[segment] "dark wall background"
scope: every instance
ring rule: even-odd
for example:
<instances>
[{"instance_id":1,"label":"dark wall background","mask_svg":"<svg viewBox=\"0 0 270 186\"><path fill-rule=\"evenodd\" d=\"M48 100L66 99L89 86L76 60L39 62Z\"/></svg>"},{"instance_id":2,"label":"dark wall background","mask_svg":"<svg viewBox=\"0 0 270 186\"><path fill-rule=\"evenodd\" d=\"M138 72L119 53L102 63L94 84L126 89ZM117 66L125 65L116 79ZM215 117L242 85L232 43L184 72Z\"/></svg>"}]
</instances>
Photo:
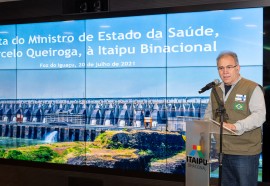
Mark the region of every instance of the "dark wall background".
<instances>
[{"instance_id":1,"label":"dark wall background","mask_svg":"<svg viewBox=\"0 0 270 186\"><path fill-rule=\"evenodd\" d=\"M0 23L4 23L15 22L19 19L31 19L45 16L54 19L69 14L94 14L98 17L100 12L109 12L132 11L137 13L152 11L149 9L156 9L160 11L166 8L180 12L205 10L237 8L258 7L270 7L270 0L264 0L257 1L251 0L187 0L100 0L23 0L11 2L0 2ZM78 186L82 185L101 186L113 186L118 185L139 186L159 186L163 185L170 186L184 186L183 179L176 179L166 175L160 176L136 175L131 173L127 174L107 172L91 170L83 171L73 170L69 168L58 169L57 167L41 167L41 165L24 164L13 162L12 164L6 161L0 160L0 186L7 186ZM270 185L270 149L269 147L270 135L264 135L264 141L263 145L264 157L268 157L267 161L263 162L264 171L263 176L263 181L269 183L261 183L261 185ZM270 81L270 63L269 59L270 53L268 50L264 50L264 86L268 87L266 93L266 102L269 107ZM269 22L265 22L265 30L269 30L264 33L264 45L270 45L270 31ZM264 125L264 134L270 134L270 128L267 121ZM270 21L269 11L265 11L265 16L269 16ZM217 185L217 181L214 179L212 185ZM268 113L267 118L270 119Z\"/></svg>"},{"instance_id":2,"label":"dark wall background","mask_svg":"<svg viewBox=\"0 0 270 186\"><path fill-rule=\"evenodd\" d=\"M64 14L69 14L91 12L96 12L107 11L111 12L124 11L128 11L141 10L148 11L148 9L156 9L173 8L179 11L205 10L216 9L221 9L235 7L235 8L261 6L270 6L270 0L262 0L258 1L250 0L186 0L120 0L17 0L19 1L3 2L0 3L0 21L7 20L26 18L30 18L44 16L60 16Z\"/></svg>"},{"instance_id":3,"label":"dark wall background","mask_svg":"<svg viewBox=\"0 0 270 186\"><path fill-rule=\"evenodd\" d=\"M3 186L118 186L116 185L123 186L139 186L137 185L144 186L184 186L184 183L173 181L169 181L153 179L141 178L132 177L124 176L119 176L106 174L90 173L85 173L73 171L57 170L38 168L20 166L0 165L0 185Z\"/></svg>"}]
</instances>

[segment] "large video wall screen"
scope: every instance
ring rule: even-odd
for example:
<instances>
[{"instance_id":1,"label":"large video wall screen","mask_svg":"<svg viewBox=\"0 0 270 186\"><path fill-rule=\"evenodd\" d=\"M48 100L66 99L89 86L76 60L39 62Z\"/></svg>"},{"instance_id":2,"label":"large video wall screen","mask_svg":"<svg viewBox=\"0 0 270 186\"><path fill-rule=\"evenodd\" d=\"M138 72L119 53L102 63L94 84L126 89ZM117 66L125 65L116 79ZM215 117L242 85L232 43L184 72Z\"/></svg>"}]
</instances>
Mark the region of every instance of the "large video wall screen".
<instances>
[{"instance_id":1,"label":"large video wall screen","mask_svg":"<svg viewBox=\"0 0 270 186\"><path fill-rule=\"evenodd\" d=\"M221 51L230 50L238 54L241 67L241 75L262 84L263 62L262 50L263 12L261 8L242 9L184 13L177 13L92 19L5 25L0 26L0 128L1 158L86 166L179 174L185 174L185 125L182 120L182 116L195 117L202 117L209 97L209 91L199 95L198 90L206 84L218 78L215 59Z\"/></svg>"}]
</instances>

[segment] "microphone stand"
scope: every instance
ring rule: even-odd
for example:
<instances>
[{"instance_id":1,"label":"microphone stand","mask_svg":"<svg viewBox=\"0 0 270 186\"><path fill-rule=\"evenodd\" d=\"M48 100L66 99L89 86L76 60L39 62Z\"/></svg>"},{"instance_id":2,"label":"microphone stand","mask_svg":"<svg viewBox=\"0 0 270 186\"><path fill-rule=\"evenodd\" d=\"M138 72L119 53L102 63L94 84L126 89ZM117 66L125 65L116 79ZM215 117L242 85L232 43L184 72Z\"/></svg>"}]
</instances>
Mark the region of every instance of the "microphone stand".
<instances>
[{"instance_id":1,"label":"microphone stand","mask_svg":"<svg viewBox=\"0 0 270 186\"><path fill-rule=\"evenodd\" d=\"M223 124L225 116L225 115L227 116L225 107L224 106L224 102L222 101L221 100L216 90L216 86L214 86L212 90L216 100L218 104L218 109L216 109L216 115L217 113L220 117L220 144L219 161L219 174L218 185L221 186L222 174L222 154L223 156L222 149L223 133Z\"/></svg>"}]
</instances>

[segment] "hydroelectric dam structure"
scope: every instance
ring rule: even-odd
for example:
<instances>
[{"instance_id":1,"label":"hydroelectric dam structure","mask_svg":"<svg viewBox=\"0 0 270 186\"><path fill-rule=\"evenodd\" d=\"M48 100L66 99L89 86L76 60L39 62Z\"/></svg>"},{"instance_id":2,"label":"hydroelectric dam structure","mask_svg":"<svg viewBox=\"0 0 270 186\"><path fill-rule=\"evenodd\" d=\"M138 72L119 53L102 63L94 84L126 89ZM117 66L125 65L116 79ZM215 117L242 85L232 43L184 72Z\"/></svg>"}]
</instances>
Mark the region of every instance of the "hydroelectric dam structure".
<instances>
[{"instance_id":1,"label":"hydroelectric dam structure","mask_svg":"<svg viewBox=\"0 0 270 186\"><path fill-rule=\"evenodd\" d=\"M175 97L171 98L135 98L91 99L26 99L19 100L17 99L0 100L0 137L45 140L48 135L54 133L53 141L67 142L68 141L93 141L101 133L107 130L145 130L170 131L185 132L185 124L184 120L189 117L202 118L208 101L207 97Z\"/></svg>"}]
</instances>

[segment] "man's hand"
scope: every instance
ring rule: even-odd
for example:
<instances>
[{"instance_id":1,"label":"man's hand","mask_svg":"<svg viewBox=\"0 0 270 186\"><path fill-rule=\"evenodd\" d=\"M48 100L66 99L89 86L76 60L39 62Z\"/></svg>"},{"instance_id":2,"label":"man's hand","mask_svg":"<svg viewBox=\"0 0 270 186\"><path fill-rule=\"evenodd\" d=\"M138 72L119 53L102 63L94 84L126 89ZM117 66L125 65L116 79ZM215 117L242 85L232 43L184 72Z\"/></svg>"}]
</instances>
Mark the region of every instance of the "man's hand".
<instances>
[{"instance_id":1,"label":"man's hand","mask_svg":"<svg viewBox=\"0 0 270 186\"><path fill-rule=\"evenodd\" d=\"M223 126L233 131L237 130L236 129L235 125L230 123L224 122L223 121Z\"/></svg>"}]
</instances>

